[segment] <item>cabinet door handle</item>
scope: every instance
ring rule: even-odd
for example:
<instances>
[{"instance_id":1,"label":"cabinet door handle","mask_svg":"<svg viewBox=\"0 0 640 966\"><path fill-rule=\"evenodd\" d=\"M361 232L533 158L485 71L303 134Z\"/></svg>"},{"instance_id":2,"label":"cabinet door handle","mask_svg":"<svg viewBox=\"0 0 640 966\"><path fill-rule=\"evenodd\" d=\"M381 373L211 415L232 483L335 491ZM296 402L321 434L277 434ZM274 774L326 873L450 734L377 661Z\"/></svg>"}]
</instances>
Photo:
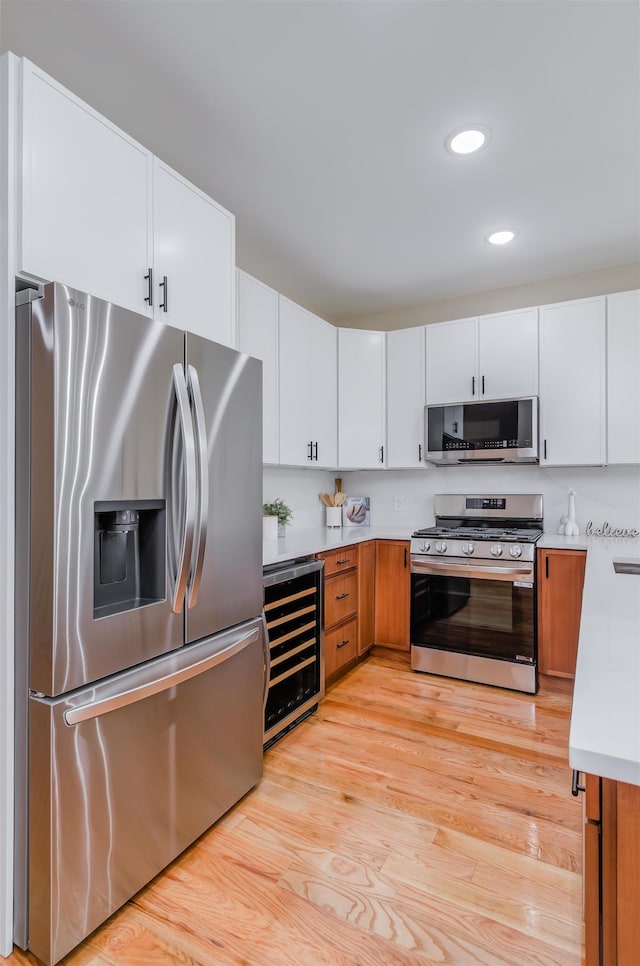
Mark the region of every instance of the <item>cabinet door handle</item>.
<instances>
[{"instance_id":1,"label":"cabinet door handle","mask_svg":"<svg viewBox=\"0 0 640 966\"><path fill-rule=\"evenodd\" d=\"M384 446L380 446L379 453L379 460L382 464L384 461Z\"/></svg>"},{"instance_id":2,"label":"cabinet door handle","mask_svg":"<svg viewBox=\"0 0 640 966\"><path fill-rule=\"evenodd\" d=\"M485 378L483 374L481 381L481 394L484 395L485 393Z\"/></svg>"},{"instance_id":3,"label":"cabinet door handle","mask_svg":"<svg viewBox=\"0 0 640 966\"><path fill-rule=\"evenodd\" d=\"M472 394L471 392L472 397L475 396L475 376L472 376Z\"/></svg>"},{"instance_id":4,"label":"cabinet door handle","mask_svg":"<svg viewBox=\"0 0 640 966\"><path fill-rule=\"evenodd\" d=\"M347 559L340 559L335 562L339 565L341 565L346 564L350 562L350 558L345 558Z\"/></svg>"},{"instance_id":5,"label":"cabinet door handle","mask_svg":"<svg viewBox=\"0 0 640 966\"><path fill-rule=\"evenodd\" d=\"M337 649L341 649L349 644L349 640L347 639L340 642L336 644Z\"/></svg>"},{"instance_id":6,"label":"cabinet door handle","mask_svg":"<svg viewBox=\"0 0 640 966\"><path fill-rule=\"evenodd\" d=\"M408 567L407 566L407 549L405 546L404 551L404 568Z\"/></svg>"},{"instance_id":7,"label":"cabinet door handle","mask_svg":"<svg viewBox=\"0 0 640 966\"><path fill-rule=\"evenodd\" d=\"M547 441L545 438L544 443L543 450L544 454L544 458L546 461L547 457Z\"/></svg>"},{"instance_id":8,"label":"cabinet door handle","mask_svg":"<svg viewBox=\"0 0 640 966\"><path fill-rule=\"evenodd\" d=\"M546 579L549 579L549 557L547 554L545 557L545 575Z\"/></svg>"},{"instance_id":9,"label":"cabinet door handle","mask_svg":"<svg viewBox=\"0 0 640 966\"><path fill-rule=\"evenodd\" d=\"M318 462L318 443L316 440L314 443L314 460Z\"/></svg>"},{"instance_id":10,"label":"cabinet door handle","mask_svg":"<svg viewBox=\"0 0 640 966\"><path fill-rule=\"evenodd\" d=\"M311 460L313 459L313 442L309 441L307 445L308 451L307 457L310 461Z\"/></svg>"},{"instance_id":11,"label":"cabinet door handle","mask_svg":"<svg viewBox=\"0 0 640 966\"><path fill-rule=\"evenodd\" d=\"M166 314L168 311L168 284L167 275L163 276L163 280L158 286L163 289L163 299L159 306Z\"/></svg>"},{"instance_id":12,"label":"cabinet door handle","mask_svg":"<svg viewBox=\"0 0 640 966\"><path fill-rule=\"evenodd\" d=\"M585 786L581 786L579 783L579 778L580 772L574 769L572 775L572 781L571 794L576 798L580 792L585 792L586 790Z\"/></svg>"},{"instance_id":13,"label":"cabinet door handle","mask_svg":"<svg viewBox=\"0 0 640 966\"><path fill-rule=\"evenodd\" d=\"M351 595L347 592L344 593L336 596L335 600L341 600L346 598L350 596Z\"/></svg>"},{"instance_id":14,"label":"cabinet door handle","mask_svg":"<svg viewBox=\"0 0 640 966\"><path fill-rule=\"evenodd\" d=\"M143 277L148 283L148 293L144 300L151 307L153 307L153 272L151 267L149 267L148 274Z\"/></svg>"},{"instance_id":15,"label":"cabinet door handle","mask_svg":"<svg viewBox=\"0 0 640 966\"><path fill-rule=\"evenodd\" d=\"M422 444L418 444L418 461L421 462L422 462Z\"/></svg>"}]
</instances>

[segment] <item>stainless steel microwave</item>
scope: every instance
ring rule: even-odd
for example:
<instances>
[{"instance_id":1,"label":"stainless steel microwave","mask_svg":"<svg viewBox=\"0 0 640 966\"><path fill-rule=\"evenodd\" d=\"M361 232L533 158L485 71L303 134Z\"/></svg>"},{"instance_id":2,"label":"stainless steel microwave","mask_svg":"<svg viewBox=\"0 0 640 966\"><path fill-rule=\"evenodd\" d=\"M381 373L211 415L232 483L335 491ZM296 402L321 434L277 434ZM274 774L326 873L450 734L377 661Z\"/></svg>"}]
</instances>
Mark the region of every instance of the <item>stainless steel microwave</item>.
<instances>
[{"instance_id":1,"label":"stainless steel microwave","mask_svg":"<svg viewBox=\"0 0 640 966\"><path fill-rule=\"evenodd\" d=\"M538 415L538 397L495 400L483 400L453 404L429 405L425 406L426 461L443 466L454 463L537 463L539 458Z\"/></svg>"}]
</instances>

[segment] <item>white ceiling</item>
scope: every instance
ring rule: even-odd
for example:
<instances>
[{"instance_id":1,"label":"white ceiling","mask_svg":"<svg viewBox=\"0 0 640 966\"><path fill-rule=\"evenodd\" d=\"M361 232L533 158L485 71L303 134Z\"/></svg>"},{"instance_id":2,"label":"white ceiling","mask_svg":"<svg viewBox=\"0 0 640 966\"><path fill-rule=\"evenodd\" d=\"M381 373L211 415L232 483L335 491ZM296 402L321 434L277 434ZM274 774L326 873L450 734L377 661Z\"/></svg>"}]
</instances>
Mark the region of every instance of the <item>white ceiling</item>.
<instances>
[{"instance_id":1,"label":"white ceiling","mask_svg":"<svg viewBox=\"0 0 640 966\"><path fill-rule=\"evenodd\" d=\"M26 55L236 214L238 265L331 320L629 263L639 259L640 105L639 4L634 0L311 0L170 0L0 0L0 49ZM467 122L483 123L493 134L489 145L476 156L454 157L443 148L447 134ZM483 241L491 229L514 227L519 235L510 246L496 248Z\"/></svg>"}]
</instances>

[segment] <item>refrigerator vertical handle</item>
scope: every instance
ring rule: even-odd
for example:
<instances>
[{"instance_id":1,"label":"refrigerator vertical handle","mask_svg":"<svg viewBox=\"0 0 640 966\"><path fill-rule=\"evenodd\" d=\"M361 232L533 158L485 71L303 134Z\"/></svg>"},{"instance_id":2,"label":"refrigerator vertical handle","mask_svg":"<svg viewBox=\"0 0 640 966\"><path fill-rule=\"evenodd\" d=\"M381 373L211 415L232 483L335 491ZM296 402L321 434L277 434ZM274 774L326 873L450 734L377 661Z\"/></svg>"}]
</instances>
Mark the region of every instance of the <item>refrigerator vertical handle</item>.
<instances>
[{"instance_id":1,"label":"refrigerator vertical handle","mask_svg":"<svg viewBox=\"0 0 640 966\"><path fill-rule=\"evenodd\" d=\"M185 517L183 538L172 603L172 611L179 614L183 607L190 567L193 545L197 495L196 486L195 444L186 381L182 364L174 364L173 369L173 382L182 433L186 473L185 492Z\"/></svg>"},{"instance_id":2,"label":"refrigerator vertical handle","mask_svg":"<svg viewBox=\"0 0 640 966\"><path fill-rule=\"evenodd\" d=\"M187 365L188 381L194 413L198 488L198 508L195 521L194 550L195 561L193 567L187 608L193 608L197 603L199 594L207 536L207 527L209 504L209 472L208 445L203 400L197 370L191 365Z\"/></svg>"},{"instance_id":3,"label":"refrigerator vertical handle","mask_svg":"<svg viewBox=\"0 0 640 966\"><path fill-rule=\"evenodd\" d=\"M268 695L271 669L270 660L270 646L268 628L265 612L263 608L261 615L263 630L264 669L265 679L264 677L263 700L263 715L266 710Z\"/></svg>"}]
</instances>

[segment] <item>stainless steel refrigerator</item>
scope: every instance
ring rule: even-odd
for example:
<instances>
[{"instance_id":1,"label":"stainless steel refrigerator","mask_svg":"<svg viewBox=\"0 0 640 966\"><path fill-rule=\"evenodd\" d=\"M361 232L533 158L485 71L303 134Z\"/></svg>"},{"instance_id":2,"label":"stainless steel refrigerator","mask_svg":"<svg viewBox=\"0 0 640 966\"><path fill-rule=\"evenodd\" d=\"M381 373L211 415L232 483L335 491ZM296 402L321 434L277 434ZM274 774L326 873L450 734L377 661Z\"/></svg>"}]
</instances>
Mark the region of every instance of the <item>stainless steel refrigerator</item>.
<instances>
[{"instance_id":1,"label":"stainless steel refrigerator","mask_svg":"<svg viewBox=\"0 0 640 966\"><path fill-rule=\"evenodd\" d=\"M266 656L262 620L262 543L261 364L247 355L124 310L57 283L23 296L16 323L17 370L16 691L16 942L50 965L57 962L240 799L261 778Z\"/></svg>"}]
</instances>

